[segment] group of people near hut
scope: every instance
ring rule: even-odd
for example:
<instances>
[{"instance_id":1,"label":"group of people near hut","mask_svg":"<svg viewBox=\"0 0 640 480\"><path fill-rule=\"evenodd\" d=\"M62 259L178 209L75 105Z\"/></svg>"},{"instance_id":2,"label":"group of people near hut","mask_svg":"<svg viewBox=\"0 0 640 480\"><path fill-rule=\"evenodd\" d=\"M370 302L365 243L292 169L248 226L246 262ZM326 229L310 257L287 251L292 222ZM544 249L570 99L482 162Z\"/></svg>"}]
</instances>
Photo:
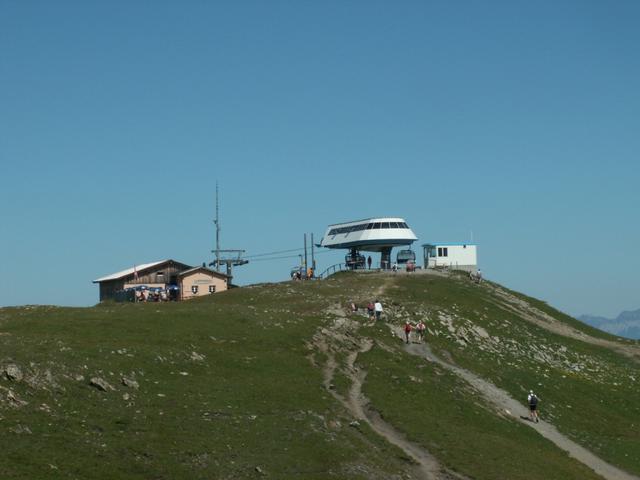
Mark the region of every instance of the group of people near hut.
<instances>
[{"instance_id":1,"label":"group of people near hut","mask_svg":"<svg viewBox=\"0 0 640 480\"><path fill-rule=\"evenodd\" d=\"M145 289L141 290L135 290L135 302L163 302L168 301L172 299L170 293L166 290L156 290Z\"/></svg>"}]
</instances>

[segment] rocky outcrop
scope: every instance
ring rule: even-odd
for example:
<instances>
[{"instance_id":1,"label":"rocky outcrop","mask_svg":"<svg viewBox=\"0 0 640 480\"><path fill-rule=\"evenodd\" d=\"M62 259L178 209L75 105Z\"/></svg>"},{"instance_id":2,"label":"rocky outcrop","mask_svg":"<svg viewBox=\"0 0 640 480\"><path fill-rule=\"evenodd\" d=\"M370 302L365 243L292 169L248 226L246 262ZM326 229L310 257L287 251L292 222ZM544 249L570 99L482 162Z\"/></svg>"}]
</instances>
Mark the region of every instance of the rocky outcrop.
<instances>
[{"instance_id":1,"label":"rocky outcrop","mask_svg":"<svg viewBox=\"0 0 640 480\"><path fill-rule=\"evenodd\" d=\"M40 370L33 364L30 373L26 376L25 380L32 388L37 389L49 390L50 389L58 389L65 390L58 383L56 379L52 373L49 369Z\"/></svg>"},{"instance_id":2,"label":"rocky outcrop","mask_svg":"<svg viewBox=\"0 0 640 480\"><path fill-rule=\"evenodd\" d=\"M3 372L7 379L12 381L19 382L23 380L24 376L23 372L18 365L14 364L8 364L3 368Z\"/></svg>"},{"instance_id":3,"label":"rocky outcrop","mask_svg":"<svg viewBox=\"0 0 640 480\"><path fill-rule=\"evenodd\" d=\"M200 362L205 360L205 356L194 351L192 351L190 357L192 361Z\"/></svg>"},{"instance_id":4,"label":"rocky outcrop","mask_svg":"<svg viewBox=\"0 0 640 480\"><path fill-rule=\"evenodd\" d=\"M126 377L123 376L121 380L122 385L126 386L127 387L132 388L137 390L139 388L139 384L136 380Z\"/></svg>"},{"instance_id":5,"label":"rocky outcrop","mask_svg":"<svg viewBox=\"0 0 640 480\"><path fill-rule=\"evenodd\" d=\"M107 381L99 377L92 377L90 380L90 385L101 391L111 391L115 390Z\"/></svg>"},{"instance_id":6,"label":"rocky outcrop","mask_svg":"<svg viewBox=\"0 0 640 480\"><path fill-rule=\"evenodd\" d=\"M4 387L0 386L0 406L4 405L13 408L19 408L24 406L29 403L21 399L19 395L12 390Z\"/></svg>"}]
</instances>

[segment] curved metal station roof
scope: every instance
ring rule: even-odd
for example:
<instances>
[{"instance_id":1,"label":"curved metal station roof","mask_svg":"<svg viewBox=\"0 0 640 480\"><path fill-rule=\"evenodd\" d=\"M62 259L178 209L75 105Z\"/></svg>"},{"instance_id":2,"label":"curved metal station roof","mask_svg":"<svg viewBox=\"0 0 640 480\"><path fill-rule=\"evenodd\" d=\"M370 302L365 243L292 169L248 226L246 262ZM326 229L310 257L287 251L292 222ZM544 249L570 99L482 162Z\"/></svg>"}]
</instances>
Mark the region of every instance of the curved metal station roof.
<instances>
[{"instance_id":1,"label":"curved metal station roof","mask_svg":"<svg viewBox=\"0 0 640 480\"><path fill-rule=\"evenodd\" d=\"M365 251L379 251L385 248L409 245L418 239L402 217L376 217L371 218L329 225L322 239L320 246L328 248L341 249L354 248Z\"/></svg>"}]
</instances>

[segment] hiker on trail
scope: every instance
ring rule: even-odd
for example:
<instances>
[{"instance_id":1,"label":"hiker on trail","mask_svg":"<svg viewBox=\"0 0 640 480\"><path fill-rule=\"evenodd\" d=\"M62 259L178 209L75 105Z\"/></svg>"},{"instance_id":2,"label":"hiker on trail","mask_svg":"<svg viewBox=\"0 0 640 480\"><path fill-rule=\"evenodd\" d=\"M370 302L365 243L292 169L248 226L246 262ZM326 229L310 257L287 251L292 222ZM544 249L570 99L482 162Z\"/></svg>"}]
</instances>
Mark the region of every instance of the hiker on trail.
<instances>
[{"instance_id":1,"label":"hiker on trail","mask_svg":"<svg viewBox=\"0 0 640 480\"><path fill-rule=\"evenodd\" d=\"M537 408L537 403L538 405L539 400L532 390L530 390L527 400L529 405L530 413L529 417L531 421L535 421L535 423L538 423L539 419Z\"/></svg>"},{"instance_id":2,"label":"hiker on trail","mask_svg":"<svg viewBox=\"0 0 640 480\"><path fill-rule=\"evenodd\" d=\"M396 271L397 273L398 267L397 263L394 262L392 266L392 270L395 274Z\"/></svg>"},{"instance_id":3,"label":"hiker on trail","mask_svg":"<svg viewBox=\"0 0 640 480\"><path fill-rule=\"evenodd\" d=\"M426 329L427 328L421 318L416 326L416 330L419 342L420 343L422 343L424 338L424 334Z\"/></svg>"},{"instance_id":4,"label":"hiker on trail","mask_svg":"<svg viewBox=\"0 0 640 480\"><path fill-rule=\"evenodd\" d=\"M368 269L370 270L371 268L372 260L371 256L368 256L367 261Z\"/></svg>"},{"instance_id":5,"label":"hiker on trail","mask_svg":"<svg viewBox=\"0 0 640 480\"><path fill-rule=\"evenodd\" d=\"M408 345L410 343L409 341L412 328L411 324L408 319L405 323L404 329L405 337L405 341Z\"/></svg>"},{"instance_id":6,"label":"hiker on trail","mask_svg":"<svg viewBox=\"0 0 640 480\"><path fill-rule=\"evenodd\" d=\"M369 302L367 305L367 312L369 319L369 320L373 320L374 316L374 306L373 302L369 301Z\"/></svg>"},{"instance_id":7,"label":"hiker on trail","mask_svg":"<svg viewBox=\"0 0 640 480\"><path fill-rule=\"evenodd\" d=\"M476 273L476 281L479 285L482 281L482 272L479 268Z\"/></svg>"},{"instance_id":8,"label":"hiker on trail","mask_svg":"<svg viewBox=\"0 0 640 480\"><path fill-rule=\"evenodd\" d=\"M358 310L358 306L354 303L356 302L351 302L350 306L351 310L352 313L356 313Z\"/></svg>"},{"instance_id":9,"label":"hiker on trail","mask_svg":"<svg viewBox=\"0 0 640 480\"><path fill-rule=\"evenodd\" d=\"M377 298L374 305L375 317L377 321L380 320L383 309L382 305L378 299Z\"/></svg>"}]
</instances>

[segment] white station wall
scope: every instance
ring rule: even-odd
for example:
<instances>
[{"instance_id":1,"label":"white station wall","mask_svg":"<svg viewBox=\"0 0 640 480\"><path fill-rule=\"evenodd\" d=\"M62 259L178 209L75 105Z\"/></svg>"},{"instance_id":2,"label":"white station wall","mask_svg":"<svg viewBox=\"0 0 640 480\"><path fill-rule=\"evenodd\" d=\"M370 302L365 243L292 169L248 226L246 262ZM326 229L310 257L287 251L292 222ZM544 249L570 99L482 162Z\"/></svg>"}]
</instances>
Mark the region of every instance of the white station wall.
<instances>
[{"instance_id":1,"label":"white station wall","mask_svg":"<svg viewBox=\"0 0 640 480\"><path fill-rule=\"evenodd\" d=\"M461 265L477 265L476 245L437 245L436 252L438 252L440 248L447 248L449 256L445 257L437 256L437 265L448 265L452 266Z\"/></svg>"}]
</instances>

